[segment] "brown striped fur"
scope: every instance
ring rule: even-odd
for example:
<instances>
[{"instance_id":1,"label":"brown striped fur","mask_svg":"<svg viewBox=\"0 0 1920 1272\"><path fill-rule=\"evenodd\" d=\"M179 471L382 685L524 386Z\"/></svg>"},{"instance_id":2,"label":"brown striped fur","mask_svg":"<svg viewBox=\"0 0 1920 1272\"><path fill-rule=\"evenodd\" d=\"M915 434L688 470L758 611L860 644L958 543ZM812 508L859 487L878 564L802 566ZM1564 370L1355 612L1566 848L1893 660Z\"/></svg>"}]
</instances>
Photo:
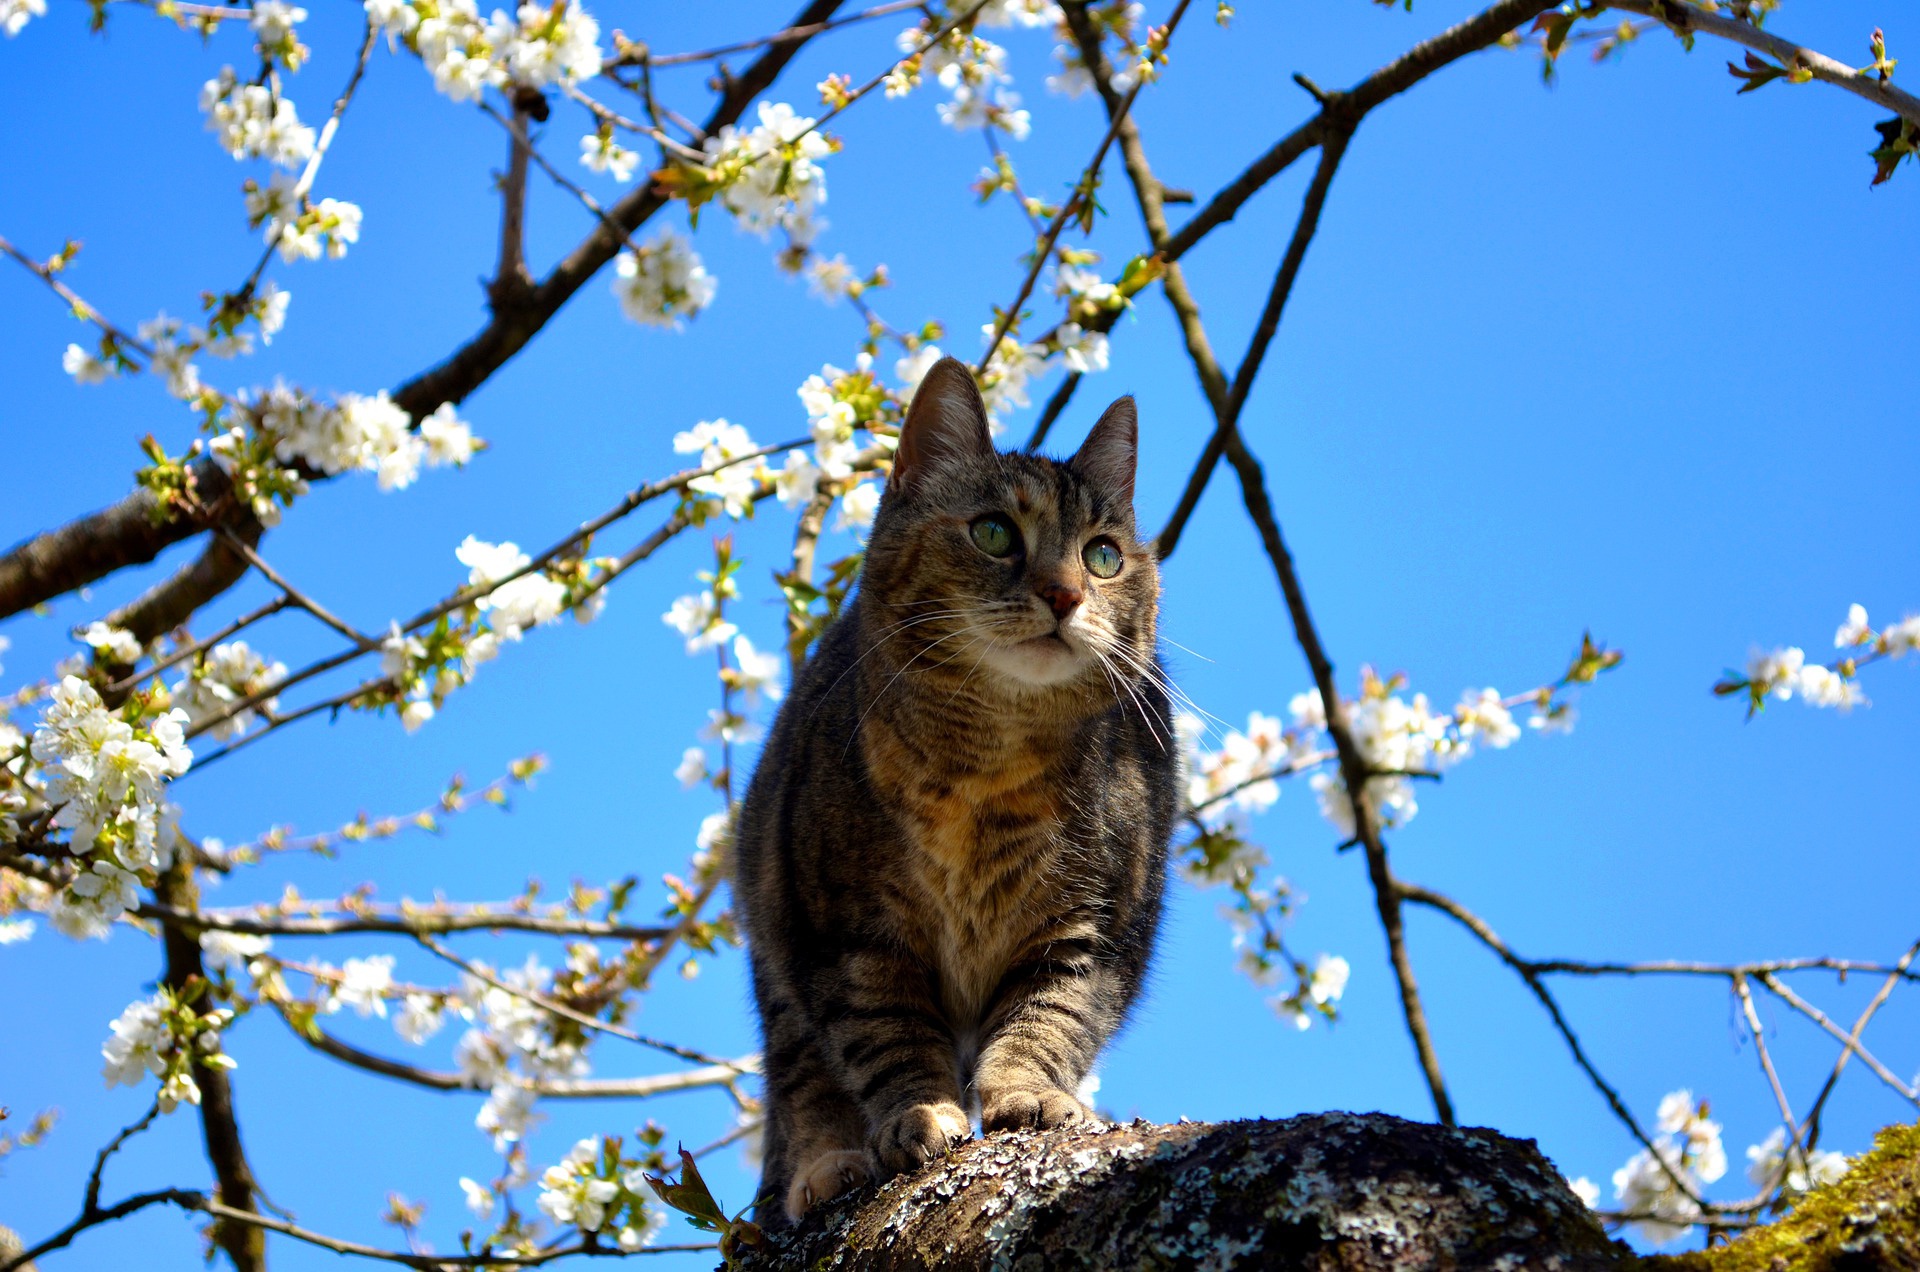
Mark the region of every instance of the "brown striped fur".
<instances>
[{"instance_id":1,"label":"brown striped fur","mask_svg":"<svg viewBox=\"0 0 1920 1272\"><path fill-rule=\"evenodd\" d=\"M1091 1119L1073 1093L1139 994L1159 920L1176 785L1175 749L1155 634L1159 584L1152 549L1135 534L1132 503L1136 421L1130 398L1115 402L1071 461L994 452L971 373L950 358L933 368L917 393L871 537L858 596L823 638L778 717L742 810L736 848L736 901L746 932L764 1040L767 1128L759 1217L780 1223L844 1188L936 1158L969 1133L969 1108L987 1131ZM1018 527L1021 550L999 559L977 547L969 527L988 514ZM1120 547L1124 565L1112 579L1093 576L1082 550L1101 535Z\"/></svg>"}]
</instances>

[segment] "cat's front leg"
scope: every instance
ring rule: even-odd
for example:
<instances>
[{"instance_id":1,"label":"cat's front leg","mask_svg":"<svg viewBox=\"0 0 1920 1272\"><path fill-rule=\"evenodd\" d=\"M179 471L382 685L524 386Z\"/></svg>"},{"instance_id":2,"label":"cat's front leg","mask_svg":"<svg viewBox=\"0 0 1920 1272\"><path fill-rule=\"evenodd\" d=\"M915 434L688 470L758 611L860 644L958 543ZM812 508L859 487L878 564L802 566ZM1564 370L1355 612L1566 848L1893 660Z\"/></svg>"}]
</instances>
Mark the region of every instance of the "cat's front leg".
<instances>
[{"instance_id":1,"label":"cat's front leg","mask_svg":"<svg viewBox=\"0 0 1920 1272\"><path fill-rule=\"evenodd\" d=\"M1112 1005L1121 1000L1111 972L1097 963L1083 942L1050 942L1045 948L1011 967L1000 983L983 1032L985 1040L975 1071L984 1131L1053 1127L1099 1120L1074 1093L1119 1021Z\"/></svg>"},{"instance_id":2,"label":"cat's front leg","mask_svg":"<svg viewBox=\"0 0 1920 1272\"><path fill-rule=\"evenodd\" d=\"M839 991L820 1014L828 1024L825 1050L839 1069L842 1083L866 1114L871 1149L886 1171L900 1173L940 1157L971 1133L962 1107L954 1034L939 1010L931 971L904 954L871 950L850 955L842 965Z\"/></svg>"}]
</instances>

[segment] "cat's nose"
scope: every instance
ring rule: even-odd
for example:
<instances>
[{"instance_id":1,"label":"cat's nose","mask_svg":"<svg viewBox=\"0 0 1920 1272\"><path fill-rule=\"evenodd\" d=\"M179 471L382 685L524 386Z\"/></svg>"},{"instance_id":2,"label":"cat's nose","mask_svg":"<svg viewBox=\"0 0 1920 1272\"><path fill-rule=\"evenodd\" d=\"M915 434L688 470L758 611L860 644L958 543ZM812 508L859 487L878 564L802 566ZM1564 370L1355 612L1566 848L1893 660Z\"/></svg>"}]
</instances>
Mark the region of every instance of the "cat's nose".
<instances>
[{"instance_id":1,"label":"cat's nose","mask_svg":"<svg viewBox=\"0 0 1920 1272\"><path fill-rule=\"evenodd\" d=\"M1047 602L1058 620L1063 620L1084 600L1084 594L1080 589L1061 582L1050 582L1038 590L1040 597Z\"/></svg>"}]
</instances>

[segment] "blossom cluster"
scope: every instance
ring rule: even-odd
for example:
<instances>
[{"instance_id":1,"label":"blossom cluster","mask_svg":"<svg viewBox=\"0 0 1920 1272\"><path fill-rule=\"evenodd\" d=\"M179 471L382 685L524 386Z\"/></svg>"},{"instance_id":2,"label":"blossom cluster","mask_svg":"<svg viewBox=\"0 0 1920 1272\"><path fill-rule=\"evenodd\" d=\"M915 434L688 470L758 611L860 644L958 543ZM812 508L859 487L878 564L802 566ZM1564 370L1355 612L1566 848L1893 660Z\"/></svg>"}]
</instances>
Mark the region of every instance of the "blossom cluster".
<instances>
[{"instance_id":1,"label":"blossom cluster","mask_svg":"<svg viewBox=\"0 0 1920 1272\"><path fill-rule=\"evenodd\" d=\"M1374 775L1368 790L1388 827L1405 826L1419 811L1412 783L1416 775L1431 775L1468 757L1479 746L1503 750L1522 734L1512 708L1531 701L1536 709L1529 723L1537 729L1569 729L1572 709L1542 700L1541 690L1505 699L1493 688L1466 691L1451 712L1435 712L1424 694L1402 697L1403 678L1380 679L1370 668L1363 668L1360 697L1345 704L1350 735ZM1278 799L1277 777L1319 768L1310 779L1324 816L1346 836L1354 834L1353 811L1342 780L1324 769L1336 758L1318 690L1297 694L1289 703L1290 726L1283 728L1276 718L1253 712L1245 731L1229 730L1216 751L1199 745L1203 731L1196 725L1183 731L1190 745L1187 764L1189 804L1205 826L1217 828L1235 815L1262 812Z\"/></svg>"},{"instance_id":2,"label":"blossom cluster","mask_svg":"<svg viewBox=\"0 0 1920 1272\"><path fill-rule=\"evenodd\" d=\"M709 274L689 241L670 230L664 230L646 243L619 255L613 291L627 318L642 325L680 329L686 319L696 316L711 303L717 290L717 280Z\"/></svg>"},{"instance_id":3,"label":"blossom cluster","mask_svg":"<svg viewBox=\"0 0 1920 1272\"><path fill-rule=\"evenodd\" d=\"M789 104L763 101L757 105L758 125L746 130L728 124L703 143L705 158L701 175L741 226L763 236L776 228L784 230L792 243L803 246L812 242L827 224L817 216L828 195L820 161L836 151L838 144L816 129L816 119L798 115Z\"/></svg>"},{"instance_id":4,"label":"blossom cluster","mask_svg":"<svg viewBox=\"0 0 1920 1272\"><path fill-rule=\"evenodd\" d=\"M256 722L256 711L270 715L277 710L278 699L270 696L253 705L227 715L232 707L279 683L288 673L285 665L277 661L269 662L241 639L217 645L193 658L186 666L184 675L171 687L174 699L185 711L192 726L216 719L209 732L221 741L245 733Z\"/></svg>"},{"instance_id":5,"label":"blossom cluster","mask_svg":"<svg viewBox=\"0 0 1920 1272\"><path fill-rule=\"evenodd\" d=\"M598 76L602 67L598 21L572 0L550 6L524 2L511 14L497 10L483 20L473 0L364 0L369 20L388 35L390 43L403 42L420 56L439 91L456 101L475 100L489 88L501 89L511 85L536 89L572 84Z\"/></svg>"},{"instance_id":6,"label":"blossom cluster","mask_svg":"<svg viewBox=\"0 0 1920 1272\"><path fill-rule=\"evenodd\" d=\"M665 1205L651 1198L644 1168L637 1162L622 1156L620 1139L592 1137L579 1141L565 1158L541 1174L537 1205L553 1222L578 1229L582 1234L609 1233L620 1251L631 1254L653 1244L667 1224Z\"/></svg>"},{"instance_id":7,"label":"blossom cluster","mask_svg":"<svg viewBox=\"0 0 1920 1272\"><path fill-rule=\"evenodd\" d=\"M230 65L203 85L199 107L207 116L207 130L214 133L219 143L235 160L262 158L280 167L299 168L314 154L315 130L299 121L296 106L269 83L241 83Z\"/></svg>"},{"instance_id":8,"label":"blossom cluster","mask_svg":"<svg viewBox=\"0 0 1920 1272\"><path fill-rule=\"evenodd\" d=\"M302 465L327 476L349 471L373 471L382 490L404 489L416 479L422 467L463 466L484 445L445 402L414 429L411 417L382 390L372 395L344 394L331 403L322 403L303 390L277 382L269 389L239 398L252 430L237 424L213 438L208 447L216 463L244 490L251 494L255 514L268 526L279 520L277 502L286 503L306 489L299 470L281 465Z\"/></svg>"},{"instance_id":9,"label":"blossom cluster","mask_svg":"<svg viewBox=\"0 0 1920 1272\"><path fill-rule=\"evenodd\" d=\"M1710 1119L1708 1104L1684 1089L1667 1094L1657 1107L1657 1135L1650 1150L1644 1148L1613 1174L1614 1192L1622 1213L1648 1240L1664 1245L1688 1233L1705 1215L1698 1201L1705 1187L1725 1175L1727 1161L1720 1124ZM1789 1144L1785 1130L1777 1127L1764 1141L1747 1149L1749 1180L1767 1192L1779 1190L1789 1201L1844 1174L1850 1162L1844 1154L1819 1149L1808 1155L1796 1144ZM1583 1198L1593 1205L1597 1194L1583 1191Z\"/></svg>"},{"instance_id":10,"label":"blossom cluster","mask_svg":"<svg viewBox=\"0 0 1920 1272\"><path fill-rule=\"evenodd\" d=\"M252 353L255 336L244 324L255 323L261 340L268 344L283 326L291 295L269 280L245 297L229 296L208 300L212 315L204 329L160 313L136 326L137 337L146 347L147 369L165 382L169 394L189 402L201 397L204 388L192 356L202 351L222 358ZM63 354L63 369L80 384L99 383L134 365L116 336L104 334L97 353L91 353L77 343L70 343Z\"/></svg>"},{"instance_id":11,"label":"blossom cluster","mask_svg":"<svg viewBox=\"0 0 1920 1272\"><path fill-rule=\"evenodd\" d=\"M1832 664L1809 663L1800 647L1783 647L1751 655L1745 676L1730 672L1713 689L1720 696L1741 695L1749 701L1749 714L1764 709L1767 699L1787 700L1796 697L1814 707L1848 709L1869 704L1856 678L1861 665L1887 658L1899 658L1920 648L1920 615L1911 615L1876 632L1863 606L1855 602L1834 635L1834 648L1848 652Z\"/></svg>"},{"instance_id":12,"label":"blossom cluster","mask_svg":"<svg viewBox=\"0 0 1920 1272\"><path fill-rule=\"evenodd\" d=\"M193 757L184 740L185 711L170 707L164 689L134 695L118 710L108 710L91 683L68 674L52 690L31 741L31 756L43 783L38 795L53 812L53 825L69 832L69 848L78 870L51 902L50 917L56 929L72 937L105 937L118 916L137 905L136 883L150 883L172 862L177 834L172 807L165 802L164 784L187 771Z\"/></svg>"},{"instance_id":13,"label":"blossom cluster","mask_svg":"<svg viewBox=\"0 0 1920 1272\"><path fill-rule=\"evenodd\" d=\"M895 45L905 57L885 78L885 92L890 98L906 95L930 76L950 95L935 108L942 123L958 131L993 128L1021 141L1030 134L1031 118L1011 88L1006 49L978 33L978 26L1029 28L1060 25L1062 18L1057 5L1039 0L991 0L976 11L973 22L959 23L929 44L928 40L949 21L931 14L917 25L899 32Z\"/></svg>"},{"instance_id":14,"label":"blossom cluster","mask_svg":"<svg viewBox=\"0 0 1920 1272\"><path fill-rule=\"evenodd\" d=\"M107 1085L137 1085L149 1074L161 1080L157 1101L162 1112L171 1112L181 1103L199 1104L202 1095L193 1071L195 1065L219 1069L232 1069L235 1063L221 1051L221 1031L234 1019L232 1010L216 1007L203 1013L196 1009L192 994L179 994L164 985L152 998L133 1001L111 1025L111 1036L101 1050L106 1063L103 1072Z\"/></svg>"}]
</instances>

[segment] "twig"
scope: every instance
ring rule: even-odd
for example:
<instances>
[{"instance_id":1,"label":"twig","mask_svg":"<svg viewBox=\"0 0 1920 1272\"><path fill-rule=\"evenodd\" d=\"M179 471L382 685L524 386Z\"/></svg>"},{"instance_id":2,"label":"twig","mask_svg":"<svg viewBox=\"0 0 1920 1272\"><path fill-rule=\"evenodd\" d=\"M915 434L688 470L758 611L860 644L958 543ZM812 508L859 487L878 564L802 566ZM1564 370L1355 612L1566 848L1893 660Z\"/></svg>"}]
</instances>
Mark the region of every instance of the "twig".
<instances>
[{"instance_id":1,"label":"twig","mask_svg":"<svg viewBox=\"0 0 1920 1272\"><path fill-rule=\"evenodd\" d=\"M81 1215L86 1216L99 1213L98 1199L102 1183L104 1170L109 1160L122 1146L126 1141L147 1129L159 1114L160 1106L157 1098L140 1119L119 1131L108 1144L99 1151L87 1182Z\"/></svg>"},{"instance_id":2,"label":"twig","mask_svg":"<svg viewBox=\"0 0 1920 1272\"><path fill-rule=\"evenodd\" d=\"M214 532L227 541L233 550L277 587L293 604L364 649L377 648L381 642L358 631L290 583L263 559L252 547L222 524Z\"/></svg>"},{"instance_id":3,"label":"twig","mask_svg":"<svg viewBox=\"0 0 1920 1272\"><path fill-rule=\"evenodd\" d=\"M178 647L165 658L157 660L144 670L134 672L107 687L106 695L124 694L144 680L160 675L174 667L223 642L245 629L295 604L291 597L284 593L230 623L211 636Z\"/></svg>"},{"instance_id":4,"label":"twig","mask_svg":"<svg viewBox=\"0 0 1920 1272\"><path fill-rule=\"evenodd\" d=\"M29 270L67 303L75 315L94 324L118 344L150 357L152 352L145 344L114 325L104 315L57 278L54 272L44 264L25 255L3 236L0 236L0 253L9 256Z\"/></svg>"},{"instance_id":5,"label":"twig","mask_svg":"<svg viewBox=\"0 0 1920 1272\"><path fill-rule=\"evenodd\" d=\"M1760 1063L1775 1097L1777 1105L1790 1139L1790 1149L1804 1161L1806 1153L1801 1126L1795 1117L1765 1042L1764 1031L1755 1008L1746 975L1738 972L1730 979L1755 1045Z\"/></svg>"},{"instance_id":6,"label":"twig","mask_svg":"<svg viewBox=\"0 0 1920 1272\"><path fill-rule=\"evenodd\" d=\"M1859 1043L1859 1035L1865 1023L1884 1001L1886 994L1897 978L1889 976L1852 1034L1843 1031L1822 1012L1768 973L1759 977L1765 986L1796 1010L1805 1015L1843 1045L1843 1050L1817 1100L1813 1110L1820 1111L1849 1055L1857 1055L1884 1082L1906 1099L1920 1107L1920 1091L1899 1079Z\"/></svg>"},{"instance_id":7,"label":"twig","mask_svg":"<svg viewBox=\"0 0 1920 1272\"><path fill-rule=\"evenodd\" d=\"M203 1210L206 1199L202 1193L170 1188L131 1196L109 1207L88 1211L49 1238L10 1257L0 1256L0 1272L19 1272L30 1267L39 1257L67 1246L82 1232L90 1228L119 1219L156 1204L171 1204L190 1210Z\"/></svg>"}]
</instances>

